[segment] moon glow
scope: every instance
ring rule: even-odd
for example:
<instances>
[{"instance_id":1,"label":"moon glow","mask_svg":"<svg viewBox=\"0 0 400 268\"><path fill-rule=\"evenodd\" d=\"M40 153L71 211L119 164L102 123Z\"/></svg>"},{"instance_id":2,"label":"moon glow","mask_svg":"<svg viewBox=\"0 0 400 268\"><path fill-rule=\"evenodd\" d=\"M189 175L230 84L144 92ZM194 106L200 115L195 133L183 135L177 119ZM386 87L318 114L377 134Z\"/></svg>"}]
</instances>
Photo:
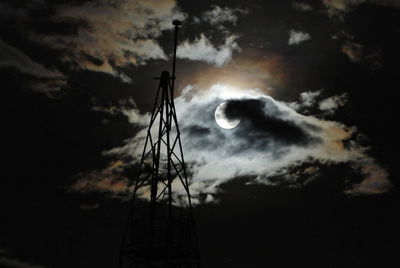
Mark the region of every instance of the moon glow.
<instances>
[{"instance_id":1,"label":"moon glow","mask_svg":"<svg viewBox=\"0 0 400 268\"><path fill-rule=\"evenodd\" d=\"M240 122L240 120L238 119L231 120L226 117L225 111L227 104L227 102L222 102L224 103L219 104L215 111L215 120L220 127L226 129L232 129L236 127Z\"/></svg>"}]
</instances>

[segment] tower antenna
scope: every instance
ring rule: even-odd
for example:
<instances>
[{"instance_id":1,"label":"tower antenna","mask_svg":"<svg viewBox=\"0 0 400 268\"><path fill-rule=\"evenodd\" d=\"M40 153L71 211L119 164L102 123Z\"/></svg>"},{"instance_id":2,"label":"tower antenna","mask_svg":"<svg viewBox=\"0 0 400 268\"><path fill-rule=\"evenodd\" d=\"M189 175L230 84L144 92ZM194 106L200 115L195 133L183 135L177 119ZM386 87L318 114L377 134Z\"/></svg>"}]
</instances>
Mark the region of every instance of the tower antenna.
<instances>
[{"instance_id":1,"label":"tower antenna","mask_svg":"<svg viewBox=\"0 0 400 268\"><path fill-rule=\"evenodd\" d=\"M175 79L175 76L176 60L177 42L179 26L181 25L181 22L178 20L174 20L172 24L175 26L174 37L174 48L173 59L173 63L172 78Z\"/></svg>"},{"instance_id":2,"label":"tower antenna","mask_svg":"<svg viewBox=\"0 0 400 268\"><path fill-rule=\"evenodd\" d=\"M127 220L124 230L120 249L119 268L200 268L200 263L195 223L192 211L192 205L182 146L173 95L175 80L176 56L178 32L181 22L174 19L173 23L175 27L172 77L168 71L162 71L159 83L154 105L148 128L143 151L135 180L130 183L133 190Z\"/></svg>"}]
</instances>

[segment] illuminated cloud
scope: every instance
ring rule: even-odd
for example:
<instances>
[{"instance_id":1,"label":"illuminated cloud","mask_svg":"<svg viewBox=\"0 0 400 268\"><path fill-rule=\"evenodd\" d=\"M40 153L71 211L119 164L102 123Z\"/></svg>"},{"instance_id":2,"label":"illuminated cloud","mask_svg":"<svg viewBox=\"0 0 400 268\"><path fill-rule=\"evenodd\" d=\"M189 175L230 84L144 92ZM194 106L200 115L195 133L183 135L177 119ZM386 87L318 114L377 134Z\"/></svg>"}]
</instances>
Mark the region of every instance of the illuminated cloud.
<instances>
[{"instance_id":1,"label":"illuminated cloud","mask_svg":"<svg viewBox=\"0 0 400 268\"><path fill-rule=\"evenodd\" d=\"M313 106L316 102L317 97L319 97L320 96L322 92L320 91L309 91L305 92L302 92L300 95L300 100L299 104L301 104L302 105L300 106L309 107Z\"/></svg>"},{"instance_id":2,"label":"illuminated cloud","mask_svg":"<svg viewBox=\"0 0 400 268\"><path fill-rule=\"evenodd\" d=\"M281 56L274 53L271 53L266 56L257 52L251 53L240 53L235 55L235 59L225 65L221 68L215 65L209 65L201 69L192 71L185 74L186 79L192 82L200 90L211 87L216 84L222 84L244 89L249 88L257 88L261 89L267 94L274 94L274 88L285 84L289 79L287 70L284 65Z\"/></svg>"},{"instance_id":3,"label":"illuminated cloud","mask_svg":"<svg viewBox=\"0 0 400 268\"><path fill-rule=\"evenodd\" d=\"M200 34L200 37L191 42L189 40L185 40L183 43L178 46L177 51L177 57L179 58L192 60L197 61L203 61L218 66L222 66L228 63L231 59L234 51L238 51L241 49L235 40L239 37L236 35L232 35L226 38L225 43L219 46L220 47L215 47L211 42L204 34Z\"/></svg>"},{"instance_id":4,"label":"illuminated cloud","mask_svg":"<svg viewBox=\"0 0 400 268\"><path fill-rule=\"evenodd\" d=\"M345 94L339 95L337 95L326 98L319 102L319 109L329 114L331 114L335 113L337 109L345 105L347 102L348 95L344 93Z\"/></svg>"},{"instance_id":5,"label":"illuminated cloud","mask_svg":"<svg viewBox=\"0 0 400 268\"><path fill-rule=\"evenodd\" d=\"M303 114L311 114L310 110L315 111L317 108L320 112L319 117L323 117L325 115L331 115L335 114L337 110L345 105L348 101L348 94L344 93L340 95L335 95L327 97L324 97L324 90L318 90L316 91L312 91L302 92L300 95L300 100L297 102L287 103L288 106L293 109L297 112Z\"/></svg>"},{"instance_id":6,"label":"illuminated cloud","mask_svg":"<svg viewBox=\"0 0 400 268\"><path fill-rule=\"evenodd\" d=\"M310 34L306 33L307 32L297 31L292 29L289 33L289 37L288 44L291 45L297 45L301 43L310 39L312 39L311 38Z\"/></svg>"},{"instance_id":7,"label":"illuminated cloud","mask_svg":"<svg viewBox=\"0 0 400 268\"><path fill-rule=\"evenodd\" d=\"M202 18L202 20L210 24L211 25L219 25L225 23L230 23L234 25L235 25L238 20L240 16L248 13L248 11L244 9L236 8L222 7L215 5L213 5L211 9L203 13Z\"/></svg>"},{"instance_id":8,"label":"illuminated cloud","mask_svg":"<svg viewBox=\"0 0 400 268\"><path fill-rule=\"evenodd\" d=\"M173 28L171 20L175 19L184 20L187 16L180 11L173 0L135 0L119 1L104 0L96 2L85 2L80 5L76 4L59 6L51 21L77 25L77 34L63 35L32 35L31 39L54 48L65 51L64 61L71 63L75 68L107 73L119 78L125 82L130 82L129 78L117 68L132 65L144 65L148 60L167 59L166 54L159 44L157 39L161 36L162 32Z\"/></svg>"},{"instance_id":9,"label":"illuminated cloud","mask_svg":"<svg viewBox=\"0 0 400 268\"><path fill-rule=\"evenodd\" d=\"M215 85L207 90L196 90L196 86L188 86L175 101L182 137L184 153L192 177L191 190L197 203L200 196L211 195L208 199L212 201L212 194L217 192L221 184L239 176L245 176L253 178L253 183L260 183L271 185L282 183L295 187L300 187L296 179L299 171L307 175L312 179L318 179L318 170L310 167L318 165L350 164L349 172L365 166L372 166L376 169L369 169L361 168L361 184L354 182L354 190L346 193L368 193L371 189L371 181L375 182L377 177L386 183L384 187L379 188L383 194L389 188L390 184L387 172L377 164L375 160L367 154L369 148L358 143L359 134L356 128L346 126L339 122L323 120L313 116L305 116L296 112L285 103L276 100L258 90L241 90L222 85ZM121 159L131 159L131 164L136 163L141 156L147 129L143 128L136 136L126 141L126 145L108 150L104 155L117 157ZM226 130L219 127L215 121L214 114L215 109L220 103L228 101L227 112L227 118L240 118L241 122L237 127L231 130ZM294 169L305 164L309 166L301 171ZM281 181L270 180L277 176L281 177ZM297 170L293 174L291 170Z\"/></svg>"},{"instance_id":10,"label":"illuminated cloud","mask_svg":"<svg viewBox=\"0 0 400 268\"><path fill-rule=\"evenodd\" d=\"M319 99L322 93L322 90L318 90L316 91L308 91L300 93L300 97L299 101L295 102L287 103L288 106L294 110L298 112L303 114L308 113L308 108L314 107L318 103L318 99Z\"/></svg>"}]
</instances>

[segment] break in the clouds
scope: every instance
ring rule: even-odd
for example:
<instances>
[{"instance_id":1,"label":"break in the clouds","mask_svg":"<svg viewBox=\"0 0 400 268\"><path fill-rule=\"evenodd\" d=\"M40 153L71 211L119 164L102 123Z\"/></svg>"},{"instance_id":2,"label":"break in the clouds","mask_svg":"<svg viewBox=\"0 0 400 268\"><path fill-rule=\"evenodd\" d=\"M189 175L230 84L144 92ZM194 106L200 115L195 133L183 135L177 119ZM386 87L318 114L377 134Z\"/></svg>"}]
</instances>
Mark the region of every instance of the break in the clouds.
<instances>
[{"instance_id":1,"label":"break in the clouds","mask_svg":"<svg viewBox=\"0 0 400 268\"><path fill-rule=\"evenodd\" d=\"M292 29L289 33L289 37L288 44L291 45L298 45L303 42L308 40L312 38L311 37L310 34L305 32L299 31Z\"/></svg>"},{"instance_id":2,"label":"break in the clouds","mask_svg":"<svg viewBox=\"0 0 400 268\"><path fill-rule=\"evenodd\" d=\"M200 36L193 41L186 40L179 45L177 49L177 57L196 61L203 61L218 66L222 66L228 63L232 59L232 55L234 51L239 51L240 48L236 41L238 37L237 35L231 35L226 38L225 43L217 47L214 46L211 42L204 34L200 34Z\"/></svg>"},{"instance_id":3,"label":"break in the clouds","mask_svg":"<svg viewBox=\"0 0 400 268\"><path fill-rule=\"evenodd\" d=\"M296 180L299 172L310 175L310 179L318 179L318 172L311 172L312 165L326 165L347 164L350 176L354 176L354 172L359 172L345 191L349 194L369 194L387 192L391 187L387 172L367 153L369 148L357 142L362 136L355 127L349 127L339 122L320 119L314 116L305 116L291 108L289 104L278 101L258 90L242 90L228 86L216 84L208 89L200 89L195 86L188 86L175 101L181 132L184 152L189 171L192 175L191 190L197 202L201 196L207 196L206 200L213 200L213 194L217 192L221 184L240 176L252 178L252 183L261 183L270 185L280 183L275 179L278 175L282 183L300 187ZM105 155L129 160L125 165L130 166L138 163L148 128L144 128L122 146L108 150ZM110 166L103 171L97 172L95 180L84 174L74 185L76 191L92 191L104 184L109 176L102 177L102 172L109 173ZM236 128L228 130L219 127L214 118L214 112L217 106L227 101L226 114L227 119L240 119L240 123ZM326 103L336 101L325 98L321 105L326 109L334 110L334 106ZM128 187L126 178L112 182L117 185ZM119 194L126 193L127 188L121 187ZM305 165L309 165L305 169L301 169ZM298 107L305 106L299 103Z\"/></svg>"},{"instance_id":4,"label":"break in the clouds","mask_svg":"<svg viewBox=\"0 0 400 268\"><path fill-rule=\"evenodd\" d=\"M202 15L201 18L204 22L208 23L211 25L219 25L225 23L230 23L234 25L235 25L238 20L240 16L248 13L248 10L239 8L222 7L215 5L213 5L210 10L205 11Z\"/></svg>"},{"instance_id":5,"label":"break in the clouds","mask_svg":"<svg viewBox=\"0 0 400 268\"><path fill-rule=\"evenodd\" d=\"M60 88L66 85L66 79L64 75L56 69L52 70L37 62L33 60L27 55L20 50L6 43L0 39L0 68L12 68L17 70L22 73L35 78L35 80L30 82L30 85L34 90L50 93L60 90Z\"/></svg>"}]
</instances>

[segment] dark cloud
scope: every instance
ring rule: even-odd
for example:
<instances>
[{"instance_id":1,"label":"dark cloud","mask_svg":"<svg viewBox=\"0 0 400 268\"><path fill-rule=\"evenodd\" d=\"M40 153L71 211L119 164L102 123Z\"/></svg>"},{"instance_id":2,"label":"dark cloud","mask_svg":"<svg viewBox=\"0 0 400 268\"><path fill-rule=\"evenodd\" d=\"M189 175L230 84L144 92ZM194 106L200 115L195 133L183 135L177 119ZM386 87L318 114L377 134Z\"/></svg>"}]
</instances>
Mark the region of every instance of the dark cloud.
<instances>
[{"instance_id":1,"label":"dark cloud","mask_svg":"<svg viewBox=\"0 0 400 268\"><path fill-rule=\"evenodd\" d=\"M190 134L188 135L191 135L201 137L208 136L206 135L210 134L210 130L207 128L195 125L188 129L188 130Z\"/></svg>"},{"instance_id":2,"label":"dark cloud","mask_svg":"<svg viewBox=\"0 0 400 268\"><path fill-rule=\"evenodd\" d=\"M235 132L236 136L240 136L245 137L249 140L265 140L272 139L277 142L288 145L294 144L299 145L301 144L306 145L315 140L310 136L306 134L304 130L293 122L281 119L283 112L276 107L270 99L244 99L242 100L234 100L228 101L226 108L226 114L228 118L233 119L237 118L243 120Z\"/></svg>"}]
</instances>

